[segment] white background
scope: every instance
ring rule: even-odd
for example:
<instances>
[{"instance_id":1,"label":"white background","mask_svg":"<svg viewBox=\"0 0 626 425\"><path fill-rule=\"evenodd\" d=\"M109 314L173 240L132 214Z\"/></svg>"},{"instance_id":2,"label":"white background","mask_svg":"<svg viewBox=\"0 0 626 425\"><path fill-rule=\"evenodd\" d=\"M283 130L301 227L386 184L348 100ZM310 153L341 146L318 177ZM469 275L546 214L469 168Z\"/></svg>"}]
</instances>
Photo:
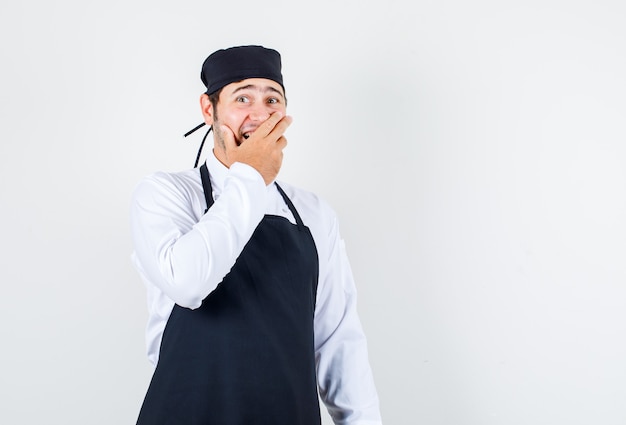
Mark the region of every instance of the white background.
<instances>
[{"instance_id":1,"label":"white background","mask_svg":"<svg viewBox=\"0 0 626 425\"><path fill-rule=\"evenodd\" d=\"M192 167L201 134L184 140L182 134L202 121L197 100L203 89L199 77L201 62L213 50L239 44L261 44L281 51L290 112L294 118L281 179L314 191L329 201L338 213L359 291L359 309L365 330L385 424L510 425L626 423L626 124L626 9L622 1L395 1L319 0L314 2L190 1L3 1L0 7L0 205L0 335L0 424L133 424L152 373L144 353L143 331L147 315L143 285L131 265L128 211L131 190L142 176L156 170L178 170Z\"/></svg>"}]
</instances>

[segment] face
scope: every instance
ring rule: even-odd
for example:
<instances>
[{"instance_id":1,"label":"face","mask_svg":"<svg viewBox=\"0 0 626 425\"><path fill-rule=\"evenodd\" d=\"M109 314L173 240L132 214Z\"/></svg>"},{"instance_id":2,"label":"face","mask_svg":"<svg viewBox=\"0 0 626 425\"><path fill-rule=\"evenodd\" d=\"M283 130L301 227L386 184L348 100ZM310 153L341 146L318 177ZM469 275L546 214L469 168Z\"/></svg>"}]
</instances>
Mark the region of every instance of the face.
<instances>
[{"instance_id":1,"label":"face","mask_svg":"<svg viewBox=\"0 0 626 425\"><path fill-rule=\"evenodd\" d=\"M223 151L225 147L220 125L224 125L230 128L234 135L238 145L244 142L250 133L254 132L259 125L269 118L272 113L279 111L286 115L286 101L282 87L276 82L272 80L259 78L252 78L229 84L222 89L215 110L205 94L201 99L201 104L206 124L213 125L215 145L215 149ZM220 152L216 152L219 158Z\"/></svg>"}]
</instances>

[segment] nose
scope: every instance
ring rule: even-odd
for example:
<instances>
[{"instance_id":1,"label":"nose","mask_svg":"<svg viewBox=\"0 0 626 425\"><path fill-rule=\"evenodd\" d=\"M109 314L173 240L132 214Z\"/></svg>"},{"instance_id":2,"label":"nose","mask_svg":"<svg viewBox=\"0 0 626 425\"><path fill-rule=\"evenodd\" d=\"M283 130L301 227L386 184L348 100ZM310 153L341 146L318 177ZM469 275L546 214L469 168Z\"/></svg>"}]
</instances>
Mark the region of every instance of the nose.
<instances>
[{"instance_id":1,"label":"nose","mask_svg":"<svg viewBox=\"0 0 626 425\"><path fill-rule=\"evenodd\" d=\"M268 119L272 112L270 107L263 102L255 102L251 107L249 115L250 119L257 122L262 122Z\"/></svg>"}]
</instances>

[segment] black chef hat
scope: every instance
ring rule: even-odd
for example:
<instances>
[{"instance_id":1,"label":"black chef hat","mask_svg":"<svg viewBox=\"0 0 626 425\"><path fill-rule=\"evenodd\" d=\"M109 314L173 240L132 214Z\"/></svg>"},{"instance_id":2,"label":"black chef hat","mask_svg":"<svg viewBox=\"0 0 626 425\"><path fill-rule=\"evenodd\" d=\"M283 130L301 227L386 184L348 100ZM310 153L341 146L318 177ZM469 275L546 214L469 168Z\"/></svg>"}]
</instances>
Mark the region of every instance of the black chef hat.
<instances>
[{"instance_id":1,"label":"black chef hat","mask_svg":"<svg viewBox=\"0 0 626 425\"><path fill-rule=\"evenodd\" d=\"M210 95L228 84L250 78L264 78L272 80L280 84L284 88L281 70L281 56L276 50L254 45L233 47L216 51L206 58L202 66L201 79L207 89L206 94Z\"/></svg>"},{"instance_id":2,"label":"black chef hat","mask_svg":"<svg viewBox=\"0 0 626 425\"><path fill-rule=\"evenodd\" d=\"M247 46L240 46L217 50L206 58L202 66L201 79L207 89L205 93L211 95L228 84L250 78L264 78L272 80L280 84L284 91L283 79L281 72L281 56L276 50L255 45ZM194 166L197 167L205 141L212 128L210 126L201 143ZM184 135L185 138L206 124L202 123Z\"/></svg>"}]
</instances>

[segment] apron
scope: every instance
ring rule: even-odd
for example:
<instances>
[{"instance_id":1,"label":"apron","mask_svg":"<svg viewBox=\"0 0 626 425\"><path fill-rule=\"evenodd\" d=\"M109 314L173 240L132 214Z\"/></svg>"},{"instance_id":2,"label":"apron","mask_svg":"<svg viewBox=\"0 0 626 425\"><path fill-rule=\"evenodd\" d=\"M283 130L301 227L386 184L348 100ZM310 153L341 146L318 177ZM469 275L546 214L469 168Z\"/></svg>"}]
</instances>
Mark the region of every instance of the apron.
<instances>
[{"instance_id":1,"label":"apron","mask_svg":"<svg viewBox=\"0 0 626 425\"><path fill-rule=\"evenodd\" d=\"M291 201L280 187L276 186L296 221L295 225L282 216L265 215L232 268L215 290L204 299L201 306L193 311L175 304L164 330L158 362L139 415L136 425L321 425L314 356L313 323L318 277L318 255L310 230L305 226ZM200 171L208 211L213 201L208 169L203 165Z\"/></svg>"}]
</instances>

